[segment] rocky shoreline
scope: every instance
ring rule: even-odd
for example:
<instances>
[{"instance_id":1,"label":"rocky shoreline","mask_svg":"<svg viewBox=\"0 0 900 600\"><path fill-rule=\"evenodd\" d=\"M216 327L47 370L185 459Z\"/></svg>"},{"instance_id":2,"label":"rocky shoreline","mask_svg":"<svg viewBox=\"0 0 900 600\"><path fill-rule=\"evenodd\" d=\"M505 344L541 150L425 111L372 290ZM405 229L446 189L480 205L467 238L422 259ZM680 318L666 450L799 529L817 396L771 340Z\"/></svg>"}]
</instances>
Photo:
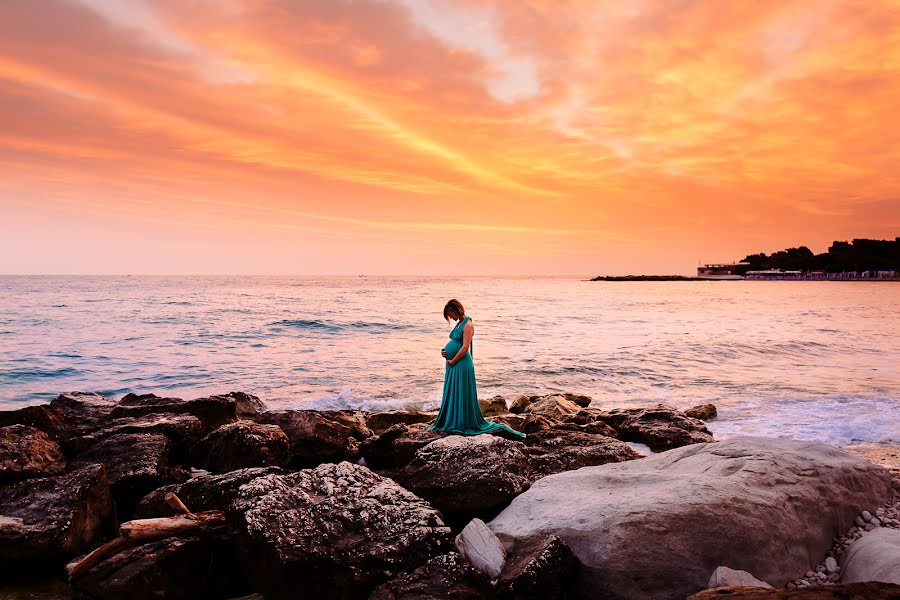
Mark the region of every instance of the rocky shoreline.
<instances>
[{"instance_id":1,"label":"rocky shoreline","mask_svg":"<svg viewBox=\"0 0 900 600\"><path fill-rule=\"evenodd\" d=\"M0 581L51 583L56 597L105 598L380 598L587 598L601 591L609 598L683 598L694 593L751 593L748 582L783 589L751 592L831 598L834 590L866 581L866 598L900 598L900 573L871 566L897 547L900 484L887 468L822 444L757 437L716 442L702 420L716 417L712 404L682 412L666 405L600 411L588 397L570 394L482 399L484 415L528 434L524 442L493 435L468 437L427 431L435 413L296 410L270 410L254 395L236 392L191 400L131 394L117 400L90 393L63 394L47 404L0 412Z\"/></svg>"}]
</instances>

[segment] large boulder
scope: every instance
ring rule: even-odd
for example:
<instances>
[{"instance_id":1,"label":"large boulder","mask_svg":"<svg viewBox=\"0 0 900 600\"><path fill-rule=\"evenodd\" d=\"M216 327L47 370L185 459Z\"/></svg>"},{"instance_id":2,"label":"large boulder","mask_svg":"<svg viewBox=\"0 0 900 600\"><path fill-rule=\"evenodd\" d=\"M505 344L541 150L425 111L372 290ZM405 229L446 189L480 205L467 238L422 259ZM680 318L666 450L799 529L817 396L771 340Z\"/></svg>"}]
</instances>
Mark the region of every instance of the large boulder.
<instances>
[{"instance_id":1,"label":"large boulder","mask_svg":"<svg viewBox=\"0 0 900 600\"><path fill-rule=\"evenodd\" d=\"M841 558L841 582L848 583L871 581L900 584L900 530L878 527L864 535L859 539L853 542Z\"/></svg>"},{"instance_id":2,"label":"large boulder","mask_svg":"<svg viewBox=\"0 0 900 600\"><path fill-rule=\"evenodd\" d=\"M209 434L197 443L191 451L191 459L193 465L215 473L221 473L250 467L285 466L289 462L291 455L290 441L278 425L270 425L243 420L224 425Z\"/></svg>"},{"instance_id":3,"label":"large boulder","mask_svg":"<svg viewBox=\"0 0 900 600\"><path fill-rule=\"evenodd\" d=\"M380 434L366 439L359 445L359 450L367 466L376 469L396 469L404 466L412 460L419 449L432 442L447 435L439 432L428 430L426 424L403 425L399 424L391 427Z\"/></svg>"},{"instance_id":4,"label":"large boulder","mask_svg":"<svg viewBox=\"0 0 900 600\"><path fill-rule=\"evenodd\" d=\"M220 474L204 474L190 479L184 483L167 485L152 491L142 498L135 509L135 518L151 518L172 516L176 514L174 510L165 499L166 494L170 492L175 493L192 512L215 510L224 510L231 503L240 487L254 479L268 475L277 475L284 474L283 470L277 467L257 467L235 470Z\"/></svg>"},{"instance_id":5,"label":"large boulder","mask_svg":"<svg viewBox=\"0 0 900 600\"><path fill-rule=\"evenodd\" d=\"M435 413L425 413L417 411L402 410L373 413L365 414L366 424L374 435L378 435L394 425L409 425L419 423L429 423L435 419Z\"/></svg>"},{"instance_id":6,"label":"large boulder","mask_svg":"<svg viewBox=\"0 0 900 600\"><path fill-rule=\"evenodd\" d=\"M530 457L535 479L548 475L578 468L637 459L643 456L622 441L602 435L558 429L550 429L529 434L525 441L527 455Z\"/></svg>"},{"instance_id":7,"label":"large boulder","mask_svg":"<svg viewBox=\"0 0 900 600\"><path fill-rule=\"evenodd\" d=\"M60 395L50 402L51 406L63 408L75 412L98 417L107 417L115 407L117 403L112 399L96 393L78 392L73 392Z\"/></svg>"},{"instance_id":8,"label":"large boulder","mask_svg":"<svg viewBox=\"0 0 900 600\"><path fill-rule=\"evenodd\" d=\"M172 442L172 457L182 459L186 457L187 450L201 439L204 429L202 423L197 417L189 414L152 413L138 417L126 417L112 420L109 425L90 434L72 439L69 444L72 449L78 452L83 452L99 441L118 434L132 434L137 433L160 434L164 435Z\"/></svg>"},{"instance_id":9,"label":"large boulder","mask_svg":"<svg viewBox=\"0 0 900 600\"><path fill-rule=\"evenodd\" d=\"M47 566L56 565L66 559L91 550L114 526L113 506L106 471L102 465L93 464L59 476L25 480L0 488L0 564L11 567Z\"/></svg>"},{"instance_id":10,"label":"large boulder","mask_svg":"<svg viewBox=\"0 0 900 600\"><path fill-rule=\"evenodd\" d=\"M0 411L0 426L6 426L18 424L31 426L45 432L53 440L60 444L61 448L69 455L74 452L69 445L69 441L77 437L89 434L102 428L108 424L108 417L99 411L96 412L70 409L60 405L41 404L8 411Z\"/></svg>"},{"instance_id":11,"label":"large boulder","mask_svg":"<svg viewBox=\"0 0 900 600\"><path fill-rule=\"evenodd\" d=\"M463 516L472 516L499 508L527 489L532 477L531 466L523 444L490 435L465 436L451 435L434 441L419 449L411 462L395 475L395 479L403 486L429 501L446 515Z\"/></svg>"},{"instance_id":12,"label":"large boulder","mask_svg":"<svg viewBox=\"0 0 900 600\"><path fill-rule=\"evenodd\" d=\"M262 412L255 420L259 423L278 425L284 432L290 441L291 451L291 466L296 467L305 467L314 466L324 462L338 462L344 460L352 460L358 455L359 443L371 435L371 430L367 427L365 416L362 412L349 410L329 411L307 410L278 410Z\"/></svg>"},{"instance_id":13,"label":"large boulder","mask_svg":"<svg viewBox=\"0 0 900 600\"><path fill-rule=\"evenodd\" d=\"M655 451L665 450L691 444L714 441L712 435L701 420L688 417L673 407L661 404L651 408L614 409L598 417L619 432L619 437L625 441L643 443Z\"/></svg>"},{"instance_id":14,"label":"large boulder","mask_svg":"<svg viewBox=\"0 0 900 600\"><path fill-rule=\"evenodd\" d=\"M195 598L228 598L236 589L241 591L241 581L234 578L238 571L232 561L227 546L220 539L205 537L171 537L147 542L138 546L124 549L104 559L75 580L73 584L75 588L95 598L129 600L156 600L162 598L177 600L191 600Z\"/></svg>"},{"instance_id":15,"label":"large boulder","mask_svg":"<svg viewBox=\"0 0 900 600\"><path fill-rule=\"evenodd\" d=\"M402 575L377 587L369 597L369 600L491 600L494 596L494 591L487 576L471 566L463 557L456 553L450 553L433 558L411 573Z\"/></svg>"},{"instance_id":16,"label":"large boulder","mask_svg":"<svg viewBox=\"0 0 900 600\"><path fill-rule=\"evenodd\" d=\"M138 500L147 493L169 481L169 462L168 458L171 444L166 436L159 434L130 434L124 433L111 436L98 442L76 457L72 464L81 465L97 463L105 465L109 478L109 482L117 507L120 519L126 521Z\"/></svg>"},{"instance_id":17,"label":"large boulder","mask_svg":"<svg viewBox=\"0 0 900 600\"><path fill-rule=\"evenodd\" d=\"M60 474L65 469L66 460L58 444L45 433L35 428L25 425L13 425L0 428L0 484L27 478Z\"/></svg>"},{"instance_id":18,"label":"large boulder","mask_svg":"<svg viewBox=\"0 0 900 600\"><path fill-rule=\"evenodd\" d=\"M558 536L549 536L520 545L515 554L509 558L497 582L496 588L499 597L518 600L561 600L568 597L568 590L579 568L579 561L565 543Z\"/></svg>"},{"instance_id":19,"label":"large boulder","mask_svg":"<svg viewBox=\"0 0 900 600\"><path fill-rule=\"evenodd\" d=\"M272 475L256 478L240 487L227 513L239 545L241 561L252 584L269 600L296 598L299 593L311 598L360 598L372 591L374 587L404 572L413 571L434 556L445 553L452 548L450 533L437 512L425 502L389 479L384 478L359 465L342 462L329 463L287 475Z\"/></svg>"},{"instance_id":20,"label":"large boulder","mask_svg":"<svg viewBox=\"0 0 900 600\"><path fill-rule=\"evenodd\" d=\"M685 600L717 600L722 599L735 600L900 600L900 585L872 582L839 585L828 585L807 587L795 589L768 589L756 587L734 586L710 589L692 595Z\"/></svg>"},{"instance_id":21,"label":"large boulder","mask_svg":"<svg viewBox=\"0 0 900 600\"><path fill-rule=\"evenodd\" d=\"M882 503L892 491L889 471L824 444L750 437L688 446L637 460L567 471L538 480L489 524L513 555L518 545L552 534L562 538L583 564L575 587L581 597L601 595L610 598L680 598L705 588L711 574L720 564L747 571L778 587L814 566L831 546L832 537L848 529L861 508Z\"/></svg>"}]
</instances>

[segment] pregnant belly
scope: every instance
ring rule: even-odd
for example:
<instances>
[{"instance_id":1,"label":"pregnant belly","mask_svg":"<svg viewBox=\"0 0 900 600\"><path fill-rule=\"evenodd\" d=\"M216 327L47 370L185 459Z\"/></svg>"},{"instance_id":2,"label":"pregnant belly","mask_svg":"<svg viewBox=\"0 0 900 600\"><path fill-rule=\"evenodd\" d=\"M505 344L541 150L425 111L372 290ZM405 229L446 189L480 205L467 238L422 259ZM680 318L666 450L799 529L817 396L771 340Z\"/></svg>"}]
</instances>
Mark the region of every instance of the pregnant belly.
<instances>
[{"instance_id":1,"label":"pregnant belly","mask_svg":"<svg viewBox=\"0 0 900 600\"><path fill-rule=\"evenodd\" d=\"M449 360L455 357L457 353L458 353L462 346L462 342L458 340L452 339L445 345L444 349L446 353L446 359Z\"/></svg>"}]
</instances>

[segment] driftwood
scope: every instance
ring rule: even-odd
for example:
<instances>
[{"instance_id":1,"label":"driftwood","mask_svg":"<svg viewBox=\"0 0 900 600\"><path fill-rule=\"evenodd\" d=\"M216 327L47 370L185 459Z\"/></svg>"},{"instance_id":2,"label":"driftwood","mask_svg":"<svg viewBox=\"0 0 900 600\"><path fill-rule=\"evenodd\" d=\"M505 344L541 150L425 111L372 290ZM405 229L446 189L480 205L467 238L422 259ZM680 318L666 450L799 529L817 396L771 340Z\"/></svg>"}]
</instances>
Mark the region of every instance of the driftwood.
<instances>
[{"instance_id":1,"label":"driftwood","mask_svg":"<svg viewBox=\"0 0 900 600\"><path fill-rule=\"evenodd\" d=\"M119 529L119 536L94 550L86 555L69 563L66 568L69 581L74 580L108 557L113 555L124 549L142 544L149 541L185 534L207 533L224 525L225 519L223 512L214 510L197 513L191 513L175 494L169 492L165 497L168 504L180 514L172 517L133 520L122 524Z\"/></svg>"}]
</instances>

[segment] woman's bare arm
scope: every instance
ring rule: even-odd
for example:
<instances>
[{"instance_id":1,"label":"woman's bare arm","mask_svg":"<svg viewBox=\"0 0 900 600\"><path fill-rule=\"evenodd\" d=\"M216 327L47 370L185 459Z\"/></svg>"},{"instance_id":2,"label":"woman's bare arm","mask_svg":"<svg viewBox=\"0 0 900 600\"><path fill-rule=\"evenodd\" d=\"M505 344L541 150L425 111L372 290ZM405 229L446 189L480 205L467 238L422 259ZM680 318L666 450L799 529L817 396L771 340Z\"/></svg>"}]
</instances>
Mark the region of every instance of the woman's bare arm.
<instances>
[{"instance_id":1,"label":"woman's bare arm","mask_svg":"<svg viewBox=\"0 0 900 600\"><path fill-rule=\"evenodd\" d=\"M451 366L455 365L468 351L474 334L474 323L470 320L464 325L463 336L463 343L458 353L451 359L447 361Z\"/></svg>"}]
</instances>

